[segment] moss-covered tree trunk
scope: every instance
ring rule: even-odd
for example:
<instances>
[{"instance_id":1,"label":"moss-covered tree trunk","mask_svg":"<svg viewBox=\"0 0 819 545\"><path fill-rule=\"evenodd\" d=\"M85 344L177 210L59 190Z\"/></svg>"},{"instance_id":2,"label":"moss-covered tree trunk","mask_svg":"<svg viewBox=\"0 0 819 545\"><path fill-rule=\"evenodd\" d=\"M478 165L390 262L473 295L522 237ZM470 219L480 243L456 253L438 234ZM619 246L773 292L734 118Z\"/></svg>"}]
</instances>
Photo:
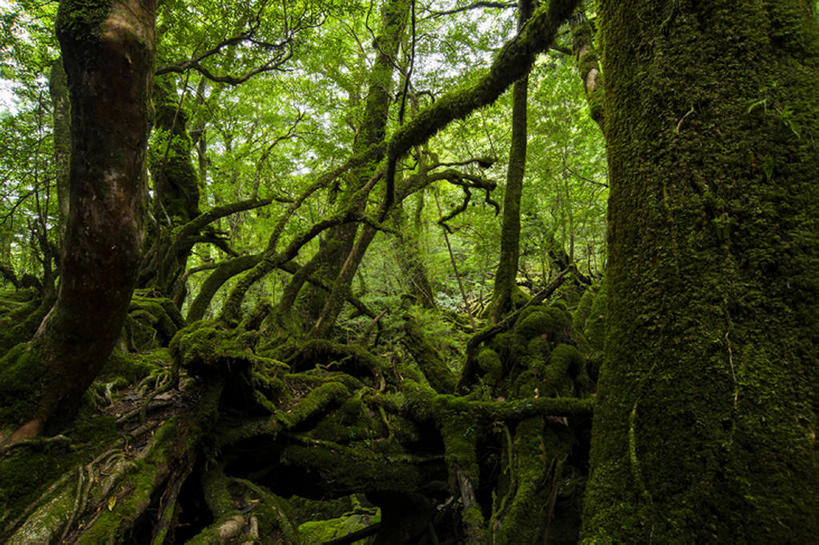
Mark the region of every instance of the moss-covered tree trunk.
<instances>
[{"instance_id":1,"label":"moss-covered tree trunk","mask_svg":"<svg viewBox=\"0 0 819 545\"><path fill-rule=\"evenodd\" d=\"M583 543L809 543L819 535L819 478L815 450L819 292L819 189L816 183L819 124L816 95L819 32L811 3L803 0L686 2L658 0L604 1L600 4L606 85L604 112L610 174L607 354L601 373L593 433L590 480L585 501Z\"/></svg>"},{"instance_id":2,"label":"moss-covered tree trunk","mask_svg":"<svg viewBox=\"0 0 819 545\"><path fill-rule=\"evenodd\" d=\"M594 48L593 37L594 31L591 22L586 18L584 10L580 9L570 18L570 24L572 35L572 52L576 59L579 75L583 83L585 94L589 105L590 115L595 122L603 128L603 106L602 99L604 88L602 75L600 69L598 52Z\"/></svg>"},{"instance_id":3,"label":"moss-covered tree trunk","mask_svg":"<svg viewBox=\"0 0 819 545\"><path fill-rule=\"evenodd\" d=\"M376 53L375 61L367 77L367 95L360 127L352 148L353 154L360 153L385 139L389 108L392 101L393 75L396 64L396 57L404 34L410 3L406 0L385 0L382 9L382 30L373 43ZM333 283L353 248L358 230L358 223L345 223L329 230L320 250L307 266L307 271L312 271L324 282ZM371 162L354 169L346 175L344 188L337 207L339 211L349 208L353 197L367 182L375 171L376 164ZM306 297L306 310L310 319L316 320L322 317L327 295L323 290L308 285ZM303 283L307 278L298 277L293 281ZM291 286L291 293L296 290ZM356 272L354 268L350 277Z\"/></svg>"},{"instance_id":4,"label":"moss-covered tree trunk","mask_svg":"<svg viewBox=\"0 0 819 545\"><path fill-rule=\"evenodd\" d=\"M149 161L154 191L154 228L149 230L149 235L153 240L139 275L139 286L154 287L181 306L186 294L183 277L188 258L197 239L193 235L174 245L175 232L182 226L200 215L198 177L191 159L192 143L187 130L188 115L180 99L169 81L157 80L153 88L154 120L154 131L158 132L158 144L151 152ZM167 253L174 246L173 256Z\"/></svg>"},{"instance_id":5,"label":"moss-covered tree trunk","mask_svg":"<svg viewBox=\"0 0 819 545\"><path fill-rule=\"evenodd\" d=\"M433 289L428 278L427 270L420 251L417 230L408 226L403 203L398 203L396 207L395 222L396 229L400 235L397 239L396 258L399 268L406 281L406 289L414 298L416 303L422 307L432 309L437 308ZM418 197L423 198L422 194Z\"/></svg>"},{"instance_id":6,"label":"moss-covered tree trunk","mask_svg":"<svg viewBox=\"0 0 819 545\"><path fill-rule=\"evenodd\" d=\"M99 0L93 3L65 0L60 4L57 26L71 97L70 209L64 243L58 300L15 365L3 370L11 374L16 370L28 374L39 399L26 416L27 422L14 434L17 439L58 428L74 414L82 395L109 356L123 324L139 264L143 224L143 184L154 45L154 3L149 0Z\"/></svg>"},{"instance_id":7,"label":"moss-covered tree trunk","mask_svg":"<svg viewBox=\"0 0 819 545\"><path fill-rule=\"evenodd\" d=\"M527 114L528 74L513 84L512 133L503 211L500 257L495 279L492 312L494 321L500 321L504 315L513 308L513 295L518 288L516 283L519 258L520 220L520 208L525 170L527 143ZM521 30L531 15L533 8L532 0L518 0L518 30Z\"/></svg>"}]
</instances>

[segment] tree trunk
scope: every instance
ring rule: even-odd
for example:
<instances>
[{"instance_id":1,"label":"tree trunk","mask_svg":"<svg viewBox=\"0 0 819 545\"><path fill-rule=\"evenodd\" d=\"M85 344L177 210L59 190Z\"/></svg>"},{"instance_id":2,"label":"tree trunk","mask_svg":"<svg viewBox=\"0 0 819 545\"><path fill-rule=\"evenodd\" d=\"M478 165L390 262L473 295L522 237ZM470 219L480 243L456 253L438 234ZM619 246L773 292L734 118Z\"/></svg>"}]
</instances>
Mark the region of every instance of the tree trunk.
<instances>
[{"instance_id":1,"label":"tree trunk","mask_svg":"<svg viewBox=\"0 0 819 545\"><path fill-rule=\"evenodd\" d=\"M368 76L368 89L363 118L352 149L354 155L384 140L385 136L389 109L392 99L393 76L397 53L403 36L410 4L407 0L385 0L382 10L383 27L379 37L373 41L378 55ZM306 266L325 282L332 284L353 248L358 230L358 223L346 223L331 229L317 254ZM370 162L353 170L346 175L346 186L337 207L339 211L347 209L354 194L364 186L375 171L376 163ZM314 287L307 287L306 309L310 319L316 320L321 316L327 297L326 292ZM293 281L305 282L302 277ZM355 272L353 268L351 279Z\"/></svg>"},{"instance_id":2,"label":"tree trunk","mask_svg":"<svg viewBox=\"0 0 819 545\"><path fill-rule=\"evenodd\" d=\"M57 429L73 416L83 394L109 356L123 324L139 264L143 224L143 190L149 96L152 78L154 43L154 3L150 0L113 0L96 2L92 8L83 2L65 0L60 4L57 27L71 94L71 117L70 208L63 250L61 280L57 301L38 329L27 351L28 372L38 377L40 396L27 422L13 436L18 439Z\"/></svg>"},{"instance_id":3,"label":"tree trunk","mask_svg":"<svg viewBox=\"0 0 819 545\"><path fill-rule=\"evenodd\" d=\"M424 308L433 309L437 308L433 289L429 281L426 267L419 247L417 230L409 227L402 202L396 205L395 222L396 230L402 235L397 237L396 258L399 268L406 282L407 291L414 297L416 303Z\"/></svg>"},{"instance_id":4,"label":"tree trunk","mask_svg":"<svg viewBox=\"0 0 819 545\"><path fill-rule=\"evenodd\" d=\"M505 195L504 199L500 257L495 280L492 311L493 321L500 321L513 307L513 294L518 288L516 282L519 258L520 220L520 207L525 169L527 144L527 108L528 74L513 84L512 134ZM533 3L529 0L518 0L518 31L520 31L533 12Z\"/></svg>"},{"instance_id":5,"label":"tree trunk","mask_svg":"<svg viewBox=\"0 0 819 545\"><path fill-rule=\"evenodd\" d=\"M191 159L192 143L187 130L187 113L183 107L185 89L181 98L176 94L172 82L156 80L153 88L154 120L154 130L159 133L158 144L150 155L150 167L153 185L155 228L149 235L153 240L149 255L145 258L138 280L139 287L153 286L181 306L186 294L185 285L181 280L185 270L188 258L196 241L196 237L188 237L183 244L177 244L172 255L166 254L173 243L174 234L177 229L200 215L198 177Z\"/></svg>"},{"instance_id":6,"label":"tree trunk","mask_svg":"<svg viewBox=\"0 0 819 545\"><path fill-rule=\"evenodd\" d=\"M815 452L819 279L819 225L816 136L819 132L816 97L818 28L810 2L795 0L775 2L685 2L654 0L627 2L606 0L600 4L606 85L604 114L610 177L607 355L600 376L591 458L591 474L585 501L584 543L809 543L819 534L819 480Z\"/></svg>"},{"instance_id":7,"label":"tree trunk","mask_svg":"<svg viewBox=\"0 0 819 545\"><path fill-rule=\"evenodd\" d=\"M49 88L53 109L54 158L56 165L56 181L59 215L59 236L60 242L64 239L67 220L69 215L69 185L70 173L69 169L71 145L70 122L70 101L67 77L62 58L58 58L53 64L49 80Z\"/></svg>"}]
</instances>

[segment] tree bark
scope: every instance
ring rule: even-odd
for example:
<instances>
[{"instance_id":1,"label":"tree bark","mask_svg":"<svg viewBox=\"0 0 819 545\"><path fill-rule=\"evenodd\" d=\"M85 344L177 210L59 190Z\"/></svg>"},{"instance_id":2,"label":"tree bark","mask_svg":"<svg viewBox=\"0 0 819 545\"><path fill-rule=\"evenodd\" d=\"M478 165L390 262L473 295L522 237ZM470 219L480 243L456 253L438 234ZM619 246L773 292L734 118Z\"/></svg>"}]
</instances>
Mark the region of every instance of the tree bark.
<instances>
[{"instance_id":1,"label":"tree bark","mask_svg":"<svg viewBox=\"0 0 819 545\"><path fill-rule=\"evenodd\" d=\"M591 474L586 494L583 543L808 543L819 533L819 480L815 452L819 293L819 196L815 137L819 132L816 97L819 31L811 3L798 0L693 3L661 0L605 1L600 4L606 85L604 114L610 178L607 352L601 373L592 439Z\"/></svg>"},{"instance_id":2,"label":"tree bark","mask_svg":"<svg viewBox=\"0 0 819 545\"><path fill-rule=\"evenodd\" d=\"M573 40L572 53L575 57L589 107L592 119L603 129L603 100L604 84L599 62L599 57L593 42L594 31L591 23L586 17L583 9L579 9L570 19L570 24Z\"/></svg>"},{"instance_id":3,"label":"tree bark","mask_svg":"<svg viewBox=\"0 0 819 545\"><path fill-rule=\"evenodd\" d=\"M60 242L65 236L65 231L69 213L69 195L71 136L70 131L70 101L67 77L62 58L58 58L53 64L49 80L49 88L53 109L54 158L56 165L56 181L59 215L59 228Z\"/></svg>"},{"instance_id":4,"label":"tree bark","mask_svg":"<svg viewBox=\"0 0 819 545\"><path fill-rule=\"evenodd\" d=\"M57 300L30 343L29 355L41 364L30 366L32 373L39 372L40 397L28 422L15 432L14 440L56 430L72 418L83 394L110 355L126 315L139 263L143 229L143 185L154 49L154 2L150 0L100 0L89 7L86 2L65 0L60 4L57 25L71 96L71 117L70 208L63 251L61 281Z\"/></svg>"}]
</instances>

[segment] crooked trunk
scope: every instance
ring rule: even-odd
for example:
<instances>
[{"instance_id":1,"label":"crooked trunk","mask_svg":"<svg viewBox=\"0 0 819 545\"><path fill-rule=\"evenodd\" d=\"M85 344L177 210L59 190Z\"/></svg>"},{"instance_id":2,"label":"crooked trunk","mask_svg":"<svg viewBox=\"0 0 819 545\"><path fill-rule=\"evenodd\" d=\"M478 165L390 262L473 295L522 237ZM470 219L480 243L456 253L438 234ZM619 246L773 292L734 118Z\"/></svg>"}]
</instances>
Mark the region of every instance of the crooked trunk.
<instances>
[{"instance_id":1,"label":"crooked trunk","mask_svg":"<svg viewBox=\"0 0 819 545\"><path fill-rule=\"evenodd\" d=\"M610 178L607 354L600 377L582 543L805 543L816 540L819 478L815 455L819 278L819 220L815 137L819 132L816 98L818 29L809 1L683 3L674 1L642 0L633 2L603 1L601 11L605 78L605 120Z\"/></svg>"},{"instance_id":2,"label":"crooked trunk","mask_svg":"<svg viewBox=\"0 0 819 545\"><path fill-rule=\"evenodd\" d=\"M73 416L83 393L110 355L126 314L140 260L143 208L142 201L150 83L152 79L154 40L154 4L150 1L99 1L92 5L66 0L60 4L57 27L71 94L71 121L70 206L63 251L60 287L56 303L39 328L28 350L31 358L42 364L29 366L32 373L40 372L40 396L32 418L17 434L17 438L58 428Z\"/></svg>"}]
</instances>

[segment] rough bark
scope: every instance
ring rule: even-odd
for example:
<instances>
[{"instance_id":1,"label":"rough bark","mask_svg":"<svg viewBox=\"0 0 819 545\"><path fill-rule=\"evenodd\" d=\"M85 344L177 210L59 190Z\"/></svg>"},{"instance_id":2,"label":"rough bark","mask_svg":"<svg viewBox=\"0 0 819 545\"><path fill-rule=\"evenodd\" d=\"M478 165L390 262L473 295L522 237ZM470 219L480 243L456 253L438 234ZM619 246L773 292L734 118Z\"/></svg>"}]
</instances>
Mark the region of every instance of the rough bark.
<instances>
[{"instance_id":1,"label":"rough bark","mask_svg":"<svg viewBox=\"0 0 819 545\"><path fill-rule=\"evenodd\" d=\"M623 1L602 1L600 17L606 79L605 120L610 179L607 351L601 373L591 456L591 474L586 496L583 543L804 543L814 541L819 529L819 474L815 458L819 280L819 198L815 136L819 133L816 97L819 30L810 2L798 0L694 3L658 0Z\"/></svg>"},{"instance_id":2,"label":"rough bark","mask_svg":"<svg viewBox=\"0 0 819 545\"><path fill-rule=\"evenodd\" d=\"M586 17L583 10L579 10L570 20L572 36L572 53L575 57L592 118L603 129L603 95L605 87L600 67L600 59L593 42L594 30L592 24Z\"/></svg>"},{"instance_id":3,"label":"rough bark","mask_svg":"<svg viewBox=\"0 0 819 545\"><path fill-rule=\"evenodd\" d=\"M26 367L41 394L25 423L14 435L18 439L57 429L72 417L83 394L109 356L124 321L139 265L143 228L143 184L154 45L154 5L153 1L119 0L89 3L66 0L60 4L57 27L71 94L71 119L70 208L63 251L60 287L56 303L42 323L26 351L30 363Z\"/></svg>"},{"instance_id":4,"label":"rough bark","mask_svg":"<svg viewBox=\"0 0 819 545\"><path fill-rule=\"evenodd\" d=\"M184 283L180 283L187 261L196 239L192 236L174 240L174 230L200 216L198 178L191 159L192 143L187 130L187 112L183 106L184 96L180 99L168 81L156 81L153 88L154 118L154 131L159 133L158 143L149 155L153 189L153 222L150 234L152 243L140 271L138 282L140 287L152 287L175 300L180 306L186 294Z\"/></svg>"},{"instance_id":5,"label":"rough bark","mask_svg":"<svg viewBox=\"0 0 819 545\"><path fill-rule=\"evenodd\" d=\"M71 140L70 125L70 101L67 77L62 58L58 58L53 64L49 80L49 88L53 111L54 158L56 165L56 180L59 215L59 228L60 240L62 241L65 235L66 224L69 216L69 189Z\"/></svg>"}]
</instances>

